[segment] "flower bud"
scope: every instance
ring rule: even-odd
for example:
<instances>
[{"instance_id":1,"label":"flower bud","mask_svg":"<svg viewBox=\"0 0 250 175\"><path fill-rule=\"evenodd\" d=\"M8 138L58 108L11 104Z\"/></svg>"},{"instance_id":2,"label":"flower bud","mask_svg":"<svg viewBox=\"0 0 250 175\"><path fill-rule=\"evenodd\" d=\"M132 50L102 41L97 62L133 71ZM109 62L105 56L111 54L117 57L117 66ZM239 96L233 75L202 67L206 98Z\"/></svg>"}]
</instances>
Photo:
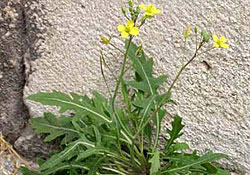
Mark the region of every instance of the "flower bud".
<instances>
[{"instance_id":1,"label":"flower bud","mask_svg":"<svg viewBox=\"0 0 250 175\"><path fill-rule=\"evenodd\" d=\"M133 1L134 0L129 0L129 7L132 8L134 4Z\"/></svg>"},{"instance_id":2,"label":"flower bud","mask_svg":"<svg viewBox=\"0 0 250 175\"><path fill-rule=\"evenodd\" d=\"M136 9L136 14L139 15L140 11L139 5Z\"/></svg>"},{"instance_id":3,"label":"flower bud","mask_svg":"<svg viewBox=\"0 0 250 175\"><path fill-rule=\"evenodd\" d=\"M201 34L203 38L206 34L206 31L203 29L201 33Z\"/></svg>"},{"instance_id":4,"label":"flower bud","mask_svg":"<svg viewBox=\"0 0 250 175\"><path fill-rule=\"evenodd\" d=\"M209 42L210 38L210 35L204 30L202 30L201 34L203 38L203 39L205 42Z\"/></svg>"},{"instance_id":5,"label":"flower bud","mask_svg":"<svg viewBox=\"0 0 250 175\"><path fill-rule=\"evenodd\" d=\"M143 51L143 47L144 46L140 45L137 50L136 53L137 56L141 57L142 51Z\"/></svg>"},{"instance_id":6,"label":"flower bud","mask_svg":"<svg viewBox=\"0 0 250 175\"><path fill-rule=\"evenodd\" d=\"M135 12L134 7L133 9L133 4L134 6L133 0L129 0L129 7L130 15L133 16L134 16Z\"/></svg>"},{"instance_id":7,"label":"flower bud","mask_svg":"<svg viewBox=\"0 0 250 175\"><path fill-rule=\"evenodd\" d=\"M208 33L205 38L205 42L207 42L207 44L210 40L211 37Z\"/></svg>"},{"instance_id":8,"label":"flower bud","mask_svg":"<svg viewBox=\"0 0 250 175\"><path fill-rule=\"evenodd\" d=\"M184 37L187 39L189 37L191 29L191 25L188 25L188 26L184 34Z\"/></svg>"},{"instance_id":9,"label":"flower bud","mask_svg":"<svg viewBox=\"0 0 250 175\"><path fill-rule=\"evenodd\" d=\"M195 33L196 35L198 32L198 27L196 25L194 29Z\"/></svg>"},{"instance_id":10,"label":"flower bud","mask_svg":"<svg viewBox=\"0 0 250 175\"><path fill-rule=\"evenodd\" d=\"M109 39L104 36L100 36L101 38L101 43L105 44L109 44L111 39L112 38Z\"/></svg>"},{"instance_id":11,"label":"flower bud","mask_svg":"<svg viewBox=\"0 0 250 175\"><path fill-rule=\"evenodd\" d=\"M148 18L144 16L141 20L141 22L140 26L144 25L147 19Z\"/></svg>"},{"instance_id":12,"label":"flower bud","mask_svg":"<svg viewBox=\"0 0 250 175\"><path fill-rule=\"evenodd\" d=\"M126 15L127 11L126 13L126 8L124 7L122 7L122 12L124 15L125 17Z\"/></svg>"}]
</instances>

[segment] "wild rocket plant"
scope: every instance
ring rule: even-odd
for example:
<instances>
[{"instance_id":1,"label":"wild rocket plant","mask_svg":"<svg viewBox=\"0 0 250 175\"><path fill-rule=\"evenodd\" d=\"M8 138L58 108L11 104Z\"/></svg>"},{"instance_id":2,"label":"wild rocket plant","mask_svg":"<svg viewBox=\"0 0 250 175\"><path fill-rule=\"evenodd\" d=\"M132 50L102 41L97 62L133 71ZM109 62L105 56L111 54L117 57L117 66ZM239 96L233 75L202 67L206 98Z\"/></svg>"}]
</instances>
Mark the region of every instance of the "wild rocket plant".
<instances>
[{"instance_id":1,"label":"wild rocket plant","mask_svg":"<svg viewBox=\"0 0 250 175\"><path fill-rule=\"evenodd\" d=\"M167 79L166 75L155 76L153 66L154 60L145 54L143 47L135 44L132 40L139 35L141 29L149 20L153 20L155 15L161 14L161 10L156 8L153 4L146 5L142 4L139 5L130 0L128 4L128 8L122 8L123 15L127 22L123 25L118 25L118 31L120 35L120 39L124 41L124 49L117 47L113 42L112 37L101 37L101 42L114 48L123 54L123 60L119 76L113 75L116 82L116 87L109 87L110 98L94 90L92 98L72 92L68 94L59 91L47 92L41 92L29 96L28 99L46 105L59 107L59 112L62 114L67 111L73 111L72 115L68 116L57 116L51 113L44 113L44 117L40 118L31 118L30 123L37 134L46 134L45 142L50 142L54 140L59 140L63 149L45 160L39 159L39 168L34 172L23 167L21 170L24 175L114 175L183 175L191 174L193 175L210 174L225 175L229 173L221 168L222 166L214 161L226 157L226 155L210 151L201 155L197 154L197 150L191 153L186 151L189 147L187 143L177 141L183 134L182 130L184 126L180 116L175 116L171 123L171 127L164 132L162 130L162 121L166 116L167 109L165 105L172 102L171 95L172 89L182 73L199 55L204 54L213 49L222 48L229 48L225 37L218 38L216 35L212 35L214 42L211 41L211 35L204 30L200 30L196 27L192 30L189 25L183 37L185 41L191 37L195 37L196 45L193 55L186 64L183 65L169 87L161 87L167 89L164 93L159 93L159 88ZM124 78L126 71L127 64L131 64L134 71L134 77L132 81L129 81ZM105 61L105 57L102 52L100 58L101 64L101 69L106 85L108 85L104 75L103 66L108 66ZM123 105L117 105L117 94L121 92ZM160 138L164 139L160 146L159 142Z\"/></svg>"}]
</instances>

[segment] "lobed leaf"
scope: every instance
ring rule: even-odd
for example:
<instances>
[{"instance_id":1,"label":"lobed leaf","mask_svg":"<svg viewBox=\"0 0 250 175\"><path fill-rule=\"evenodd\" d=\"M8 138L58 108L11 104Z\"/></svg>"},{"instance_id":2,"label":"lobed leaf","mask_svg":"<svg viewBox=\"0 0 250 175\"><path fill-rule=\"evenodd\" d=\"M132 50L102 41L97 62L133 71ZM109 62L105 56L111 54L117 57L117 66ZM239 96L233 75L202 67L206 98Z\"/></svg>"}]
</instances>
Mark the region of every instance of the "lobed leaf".
<instances>
[{"instance_id":1,"label":"lobed leaf","mask_svg":"<svg viewBox=\"0 0 250 175\"><path fill-rule=\"evenodd\" d=\"M219 159L227 157L226 155L218 153L214 153L210 152L200 157L196 155L196 153L189 155L191 154L181 154L173 155L169 157L164 157L164 158L169 160L174 163L171 164L170 167L163 171L162 174L171 174L181 172L186 172L190 171L193 172L197 172L201 171L206 172L203 174L208 174L206 173L212 174L217 173L218 169L215 168L217 167L213 167L211 163Z\"/></svg>"},{"instance_id":2,"label":"lobed leaf","mask_svg":"<svg viewBox=\"0 0 250 175\"><path fill-rule=\"evenodd\" d=\"M172 129L173 130L167 129L167 132L170 136L170 138L165 140L167 140L167 143L165 147L165 151L167 151L177 138L178 138L182 135L181 130L183 129L184 125L182 125L182 118L178 116L177 115L172 123L171 121Z\"/></svg>"},{"instance_id":3,"label":"lobed leaf","mask_svg":"<svg viewBox=\"0 0 250 175\"><path fill-rule=\"evenodd\" d=\"M110 118L104 112L101 107L99 103L95 101L95 103L96 107L91 104L89 100L85 96L83 97L74 93L72 93L69 95L56 91L54 91L50 93L39 92L41 93L34 94L29 96L28 99L36 102L40 102L41 104L60 107L60 112L62 113L68 110L72 110L80 113L85 112L93 118L98 123L110 123L112 122Z\"/></svg>"},{"instance_id":4,"label":"lobed leaf","mask_svg":"<svg viewBox=\"0 0 250 175\"><path fill-rule=\"evenodd\" d=\"M139 47L138 47L132 42L128 51L128 55L131 60L132 60L133 66L136 71L136 74L140 77L136 79L141 81L131 81L127 84L135 88L143 91L146 92L151 95L156 94L159 86L166 81L167 77L165 75L157 78L153 77L153 59L151 58L147 60L144 51L142 50L140 55L138 55L136 54ZM126 47L128 43L128 41L127 40L126 43Z\"/></svg>"},{"instance_id":5,"label":"lobed leaf","mask_svg":"<svg viewBox=\"0 0 250 175\"><path fill-rule=\"evenodd\" d=\"M91 148L95 147L95 145L89 141L85 139L80 139L68 145L64 150L59 153L54 155L43 164L40 166L39 171L44 171L42 170L50 169L56 166L60 163L67 159L68 160L74 156L76 156L75 155L74 151L76 150L78 146L84 146L86 148Z\"/></svg>"},{"instance_id":6,"label":"lobed leaf","mask_svg":"<svg viewBox=\"0 0 250 175\"><path fill-rule=\"evenodd\" d=\"M161 166L160 163L160 153L157 149L153 154L153 156L149 161L150 164L151 162L150 175L153 175L158 172Z\"/></svg>"},{"instance_id":7,"label":"lobed leaf","mask_svg":"<svg viewBox=\"0 0 250 175\"><path fill-rule=\"evenodd\" d=\"M32 118L29 120L31 125L35 130L35 132L39 134L43 133L50 134L43 140L47 142L48 142L53 140L61 136L64 136L64 140L66 137L70 137L71 139L72 140L78 136L78 131L76 130L75 129L71 122L72 118L70 117L63 117L57 118L54 114L50 113L44 113L44 117L40 118ZM66 142L67 143L69 140Z\"/></svg>"}]
</instances>

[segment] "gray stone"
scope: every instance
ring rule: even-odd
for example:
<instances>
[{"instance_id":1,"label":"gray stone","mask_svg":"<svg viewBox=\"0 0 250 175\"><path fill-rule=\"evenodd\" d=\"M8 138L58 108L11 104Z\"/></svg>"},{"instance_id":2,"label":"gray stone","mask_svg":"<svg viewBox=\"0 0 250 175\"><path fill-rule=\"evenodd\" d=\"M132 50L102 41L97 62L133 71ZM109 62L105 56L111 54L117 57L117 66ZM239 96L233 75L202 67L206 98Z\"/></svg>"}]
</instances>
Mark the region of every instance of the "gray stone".
<instances>
[{"instance_id":1,"label":"gray stone","mask_svg":"<svg viewBox=\"0 0 250 175\"><path fill-rule=\"evenodd\" d=\"M23 101L23 90L25 83L25 70L23 56L25 52L25 48L27 44L25 40L25 24L23 18L23 10L20 3L16 3L15 1L4 0L0 2L1 19L0 24L0 36L2 36L0 39L0 69L1 73L0 90L0 130L8 141L12 144L18 138L22 129L25 125L29 116L28 110ZM10 25L15 26L14 28L10 27Z\"/></svg>"},{"instance_id":2,"label":"gray stone","mask_svg":"<svg viewBox=\"0 0 250 175\"><path fill-rule=\"evenodd\" d=\"M3 72L0 71L0 79L4 78L3 77Z\"/></svg>"},{"instance_id":3,"label":"gray stone","mask_svg":"<svg viewBox=\"0 0 250 175\"><path fill-rule=\"evenodd\" d=\"M47 143L43 142L44 136L35 134L28 124L25 129L24 128L21 135L15 142L15 147L18 151L22 151L22 155L24 155L26 159L37 160L35 159L39 157L42 158L47 158L51 152L51 151L60 149L60 143L55 142L49 143Z\"/></svg>"},{"instance_id":4,"label":"gray stone","mask_svg":"<svg viewBox=\"0 0 250 175\"><path fill-rule=\"evenodd\" d=\"M7 141L14 145L18 152L27 158L35 158L35 155L41 155L45 156L49 154L51 145L43 143L40 137L34 135L31 137L32 132L27 132L29 113L28 109L23 100L23 92L24 86L28 84L27 78L32 71L29 62L36 59L39 56L35 50L40 46L35 46L37 40L41 41L42 39L37 35L42 31L37 29L33 24L34 19L32 13L38 14L39 10L38 8L32 11L29 8L31 4L35 3L35 1L25 0L1 0L0 3L0 73L0 130ZM30 4L27 6L24 4Z\"/></svg>"}]
</instances>

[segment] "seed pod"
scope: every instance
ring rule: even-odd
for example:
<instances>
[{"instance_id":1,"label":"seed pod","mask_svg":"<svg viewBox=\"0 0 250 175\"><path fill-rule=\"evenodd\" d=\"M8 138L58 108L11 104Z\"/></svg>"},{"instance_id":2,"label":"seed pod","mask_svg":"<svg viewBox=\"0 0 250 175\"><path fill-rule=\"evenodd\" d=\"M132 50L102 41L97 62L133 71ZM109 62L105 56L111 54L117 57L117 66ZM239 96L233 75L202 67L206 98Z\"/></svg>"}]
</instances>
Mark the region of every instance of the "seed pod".
<instances>
[{"instance_id":1,"label":"seed pod","mask_svg":"<svg viewBox=\"0 0 250 175\"><path fill-rule=\"evenodd\" d=\"M122 7L122 12L124 15L125 17L127 13L126 11L126 8L124 7Z\"/></svg>"},{"instance_id":2,"label":"seed pod","mask_svg":"<svg viewBox=\"0 0 250 175\"><path fill-rule=\"evenodd\" d=\"M198 32L198 28L199 27L195 26L194 30L197 35Z\"/></svg>"}]
</instances>

